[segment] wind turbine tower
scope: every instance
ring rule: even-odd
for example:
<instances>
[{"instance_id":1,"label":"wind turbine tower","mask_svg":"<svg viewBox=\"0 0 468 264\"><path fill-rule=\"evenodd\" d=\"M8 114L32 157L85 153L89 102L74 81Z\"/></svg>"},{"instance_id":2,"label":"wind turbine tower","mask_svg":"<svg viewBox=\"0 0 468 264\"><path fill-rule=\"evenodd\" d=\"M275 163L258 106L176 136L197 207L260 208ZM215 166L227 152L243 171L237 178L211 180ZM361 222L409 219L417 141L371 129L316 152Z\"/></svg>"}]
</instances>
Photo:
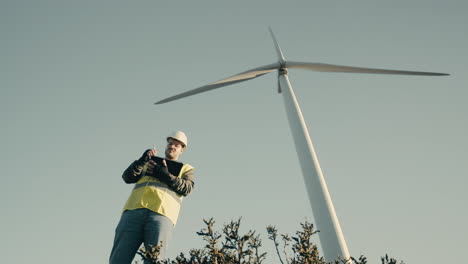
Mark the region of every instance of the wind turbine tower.
<instances>
[{"instance_id":1,"label":"wind turbine tower","mask_svg":"<svg viewBox=\"0 0 468 264\"><path fill-rule=\"evenodd\" d=\"M325 261L330 262L339 258L349 259L350 255L327 187L316 153L297 99L288 77L288 69L303 69L322 72L332 72L355 73L411 75L440 76L447 75L443 73L408 71L356 67L317 63L286 61L282 51L271 29L269 30L273 39L278 57L278 62L255 68L204 86L158 101L154 104L160 104L172 101L232 84L252 79L274 71L278 71L278 92L282 94L287 116L301 168L307 192L313 213L316 226L319 231L320 229L319 237Z\"/></svg>"}]
</instances>

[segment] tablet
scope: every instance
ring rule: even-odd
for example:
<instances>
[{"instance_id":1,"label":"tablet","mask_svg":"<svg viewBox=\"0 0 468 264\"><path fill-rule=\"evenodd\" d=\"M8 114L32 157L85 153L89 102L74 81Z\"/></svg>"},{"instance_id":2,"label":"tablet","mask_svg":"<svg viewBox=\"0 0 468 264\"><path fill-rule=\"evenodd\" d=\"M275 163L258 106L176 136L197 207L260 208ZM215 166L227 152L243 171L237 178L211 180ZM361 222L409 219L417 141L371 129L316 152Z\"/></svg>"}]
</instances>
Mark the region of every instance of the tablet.
<instances>
[{"instance_id":1,"label":"tablet","mask_svg":"<svg viewBox=\"0 0 468 264\"><path fill-rule=\"evenodd\" d=\"M163 164L162 160L166 160L166 162L168 169L169 173L175 176L178 176L183 166L183 163L171 160L161 158L161 157L156 156L152 156L151 159L157 163L157 164L162 166Z\"/></svg>"}]
</instances>

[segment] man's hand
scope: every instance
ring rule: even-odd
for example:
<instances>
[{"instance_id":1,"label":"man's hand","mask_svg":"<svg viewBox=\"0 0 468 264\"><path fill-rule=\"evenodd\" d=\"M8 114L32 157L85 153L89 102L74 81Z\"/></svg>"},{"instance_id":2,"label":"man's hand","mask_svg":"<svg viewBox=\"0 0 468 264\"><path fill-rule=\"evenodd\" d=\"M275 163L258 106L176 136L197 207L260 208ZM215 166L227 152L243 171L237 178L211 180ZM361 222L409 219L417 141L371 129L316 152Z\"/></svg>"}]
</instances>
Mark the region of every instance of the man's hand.
<instances>
[{"instance_id":1,"label":"man's hand","mask_svg":"<svg viewBox=\"0 0 468 264\"><path fill-rule=\"evenodd\" d=\"M152 160L150 162L148 166L148 170L146 170L154 176L152 177L154 177L162 181L167 183L170 182L171 178L170 174L168 170L166 161L163 158L162 163L164 164L158 164Z\"/></svg>"},{"instance_id":2,"label":"man's hand","mask_svg":"<svg viewBox=\"0 0 468 264\"><path fill-rule=\"evenodd\" d=\"M153 160L150 160L147 166L147 171L146 169L147 175L155 175L155 171L156 173L159 169L159 165Z\"/></svg>"},{"instance_id":3,"label":"man's hand","mask_svg":"<svg viewBox=\"0 0 468 264\"><path fill-rule=\"evenodd\" d=\"M157 154L157 150L155 149L150 149L146 150L140 158L139 160L145 162L146 162L150 161L151 157L156 155Z\"/></svg>"}]
</instances>

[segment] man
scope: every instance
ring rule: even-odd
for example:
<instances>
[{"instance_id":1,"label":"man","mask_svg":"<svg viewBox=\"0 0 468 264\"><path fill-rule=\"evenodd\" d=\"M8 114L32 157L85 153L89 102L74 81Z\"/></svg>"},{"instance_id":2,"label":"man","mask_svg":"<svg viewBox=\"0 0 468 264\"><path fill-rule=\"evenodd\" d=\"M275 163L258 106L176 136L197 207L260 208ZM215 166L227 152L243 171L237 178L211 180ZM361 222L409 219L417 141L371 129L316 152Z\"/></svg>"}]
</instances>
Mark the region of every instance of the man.
<instances>
[{"instance_id":1,"label":"man","mask_svg":"<svg viewBox=\"0 0 468 264\"><path fill-rule=\"evenodd\" d=\"M194 184L193 177L193 167L188 164L183 165L178 175L172 175L168 170L166 161L162 160L162 164L158 164L150 158L158 153L156 149L147 149L140 158L132 163L124 172L122 178L127 183L136 183L134 188L126 203L119 223L116 229L114 242L110 258L110 264L130 264L142 242L147 248L151 246L162 245L160 259L164 258L170 236L178 217L181 204L183 197L188 195L193 189ZM187 147L187 138L184 132L177 131L167 137L167 146L165 150L165 159L176 161Z\"/></svg>"}]
</instances>

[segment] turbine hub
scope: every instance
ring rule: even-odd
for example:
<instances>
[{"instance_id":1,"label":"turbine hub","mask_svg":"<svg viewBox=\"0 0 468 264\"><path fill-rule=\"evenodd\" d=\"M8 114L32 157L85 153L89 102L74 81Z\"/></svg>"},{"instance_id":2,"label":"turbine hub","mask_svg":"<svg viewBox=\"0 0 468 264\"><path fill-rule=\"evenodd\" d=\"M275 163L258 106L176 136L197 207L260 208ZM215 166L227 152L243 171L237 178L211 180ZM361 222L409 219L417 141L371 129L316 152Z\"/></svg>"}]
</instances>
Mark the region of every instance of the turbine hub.
<instances>
[{"instance_id":1,"label":"turbine hub","mask_svg":"<svg viewBox=\"0 0 468 264\"><path fill-rule=\"evenodd\" d=\"M281 75L285 75L285 74L287 75L288 73L288 69L284 67L283 68L283 64L282 66L278 71L279 76Z\"/></svg>"}]
</instances>

